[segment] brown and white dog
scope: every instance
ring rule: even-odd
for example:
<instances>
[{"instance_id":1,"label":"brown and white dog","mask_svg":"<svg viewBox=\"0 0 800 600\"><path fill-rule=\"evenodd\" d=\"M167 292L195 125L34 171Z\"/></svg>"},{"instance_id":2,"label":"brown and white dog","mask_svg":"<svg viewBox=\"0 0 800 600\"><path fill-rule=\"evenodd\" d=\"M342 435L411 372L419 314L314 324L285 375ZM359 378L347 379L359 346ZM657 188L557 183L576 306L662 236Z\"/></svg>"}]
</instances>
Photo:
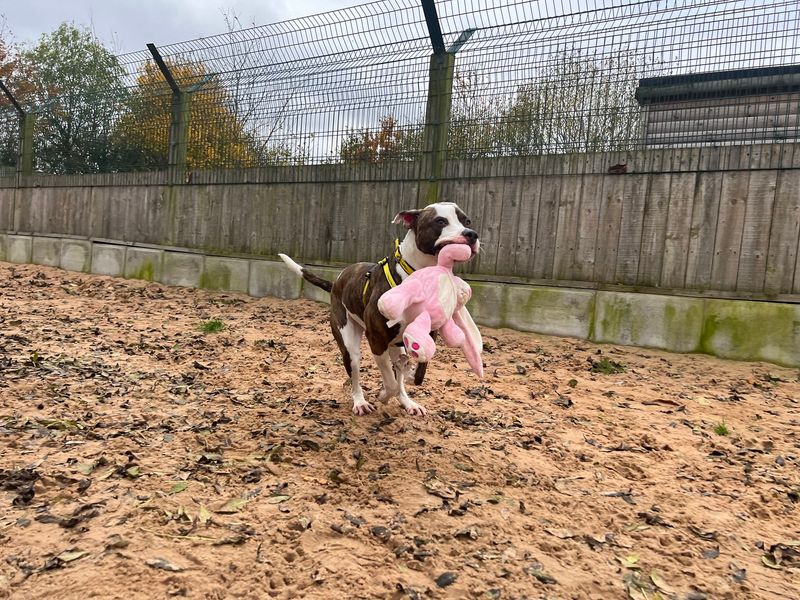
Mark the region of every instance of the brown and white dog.
<instances>
[{"instance_id":1,"label":"brown and white dog","mask_svg":"<svg viewBox=\"0 0 800 600\"><path fill-rule=\"evenodd\" d=\"M388 328L387 320L378 310L378 298L392 287L384 273L384 268L388 269L395 282L399 283L408 276L407 269L414 270L436 265L438 251L447 244L460 243L470 245L473 255L479 252L479 238L466 214L454 203L440 202L421 209L405 210L395 216L393 223L403 225L408 231L396 251L391 253L382 263L356 263L343 270L334 283L316 276L284 254L279 255L291 270L309 282L331 293L330 323L332 331L341 352L345 368L352 384L353 414L362 415L375 411L375 406L366 400L360 384L361 339L364 334L380 371L384 383L377 400L384 401L396 396L409 415L424 416L427 409L410 399L405 389L405 369L408 358L402 346L400 324ZM417 370L415 382L421 383L426 364L420 364Z\"/></svg>"}]
</instances>

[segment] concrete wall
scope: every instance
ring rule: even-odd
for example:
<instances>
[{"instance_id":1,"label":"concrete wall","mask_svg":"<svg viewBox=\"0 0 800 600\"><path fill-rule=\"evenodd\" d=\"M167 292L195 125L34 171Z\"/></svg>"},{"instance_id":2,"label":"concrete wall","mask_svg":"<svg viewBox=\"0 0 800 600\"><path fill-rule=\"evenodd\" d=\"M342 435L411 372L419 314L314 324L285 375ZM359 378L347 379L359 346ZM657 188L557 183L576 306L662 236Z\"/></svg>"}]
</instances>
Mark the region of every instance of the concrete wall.
<instances>
[{"instance_id":1,"label":"concrete wall","mask_svg":"<svg viewBox=\"0 0 800 600\"><path fill-rule=\"evenodd\" d=\"M789 366L800 366L800 304L672 296L614 291L487 282L466 275L474 289L470 309L478 324L554 335L575 337L601 342L658 348L678 352L702 352L725 358L745 360L761 360ZM255 297L306 298L318 301L329 301L328 294L296 277L280 262L254 258L218 257L169 247L145 247L112 242L20 235L0 235L0 261L58 266L67 270L156 281L168 284L247 293ZM314 266L314 273L333 280L340 270L325 266Z\"/></svg>"}]
</instances>

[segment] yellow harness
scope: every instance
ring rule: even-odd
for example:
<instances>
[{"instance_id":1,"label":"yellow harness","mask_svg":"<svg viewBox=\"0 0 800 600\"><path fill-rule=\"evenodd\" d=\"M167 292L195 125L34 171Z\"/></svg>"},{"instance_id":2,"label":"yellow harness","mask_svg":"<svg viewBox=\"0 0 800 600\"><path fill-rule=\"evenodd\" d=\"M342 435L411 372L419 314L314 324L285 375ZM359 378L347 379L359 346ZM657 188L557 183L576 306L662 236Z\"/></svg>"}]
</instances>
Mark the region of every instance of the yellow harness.
<instances>
[{"instance_id":1,"label":"yellow harness","mask_svg":"<svg viewBox=\"0 0 800 600\"><path fill-rule=\"evenodd\" d=\"M376 264L382 268L385 278L392 288L397 287L399 284L391 270L388 263L389 257L387 256ZM405 261L400 251L399 239L395 239L395 245L394 258L404 271L409 275L415 271L412 266ZM370 281L371 270L365 274L366 280L362 293L362 303L366 306L366 299Z\"/></svg>"}]
</instances>

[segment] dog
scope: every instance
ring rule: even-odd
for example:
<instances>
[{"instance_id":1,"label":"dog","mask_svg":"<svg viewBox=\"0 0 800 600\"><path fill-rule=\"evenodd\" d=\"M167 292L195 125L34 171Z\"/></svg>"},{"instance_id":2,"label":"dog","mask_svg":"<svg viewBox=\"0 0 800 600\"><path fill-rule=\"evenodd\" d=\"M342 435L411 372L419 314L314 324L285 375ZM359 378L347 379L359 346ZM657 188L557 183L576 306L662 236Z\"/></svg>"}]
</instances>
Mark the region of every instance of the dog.
<instances>
[{"instance_id":1,"label":"dog","mask_svg":"<svg viewBox=\"0 0 800 600\"><path fill-rule=\"evenodd\" d=\"M395 250L378 263L359 262L345 268L334 283L320 278L284 254L278 254L290 269L310 283L330 293L330 324L352 386L352 412L357 415L365 415L374 411L376 407L365 398L360 382L361 338L365 335L382 377L382 387L377 400L383 402L395 396L410 415L424 417L427 410L409 397L405 389L405 370L408 359L403 348L400 324L389 327L386 319L378 309L378 300L382 294L399 284L415 270L436 265L438 251L447 244L467 244L474 255L480 251L479 237L466 214L453 202L439 202L420 209L403 210L396 215L391 223L401 225L408 230L402 241L397 243ZM427 363L421 363L417 369L415 383L421 384Z\"/></svg>"}]
</instances>

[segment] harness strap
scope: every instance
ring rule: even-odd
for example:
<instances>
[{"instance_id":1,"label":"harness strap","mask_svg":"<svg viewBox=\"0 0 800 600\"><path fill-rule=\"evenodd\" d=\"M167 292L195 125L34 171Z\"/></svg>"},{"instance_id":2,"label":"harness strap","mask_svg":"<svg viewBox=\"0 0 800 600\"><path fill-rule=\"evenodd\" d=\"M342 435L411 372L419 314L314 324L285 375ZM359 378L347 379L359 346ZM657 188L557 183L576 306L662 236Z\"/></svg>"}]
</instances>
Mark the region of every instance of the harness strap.
<instances>
[{"instance_id":1,"label":"harness strap","mask_svg":"<svg viewBox=\"0 0 800 600\"><path fill-rule=\"evenodd\" d=\"M392 288L397 287L401 282L397 281L388 264L389 257L385 257L378 262L376 266L381 267L387 281ZM399 246L399 239L396 239L394 257L397 262L406 273L410 275L414 272L413 268L402 256ZM365 306L372 270L365 272L366 281L362 291L362 302Z\"/></svg>"},{"instance_id":2,"label":"harness strap","mask_svg":"<svg viewBox=\"0 0 800 600\"><path fill-rule=\"evenodd\" d=\"M395 251L394 256L398 263L408 275L411 275L414 271L413 267L409 264L405 260L402 256L399 246L399 239L395 239Z\"/></svg>"}]
</instances>

